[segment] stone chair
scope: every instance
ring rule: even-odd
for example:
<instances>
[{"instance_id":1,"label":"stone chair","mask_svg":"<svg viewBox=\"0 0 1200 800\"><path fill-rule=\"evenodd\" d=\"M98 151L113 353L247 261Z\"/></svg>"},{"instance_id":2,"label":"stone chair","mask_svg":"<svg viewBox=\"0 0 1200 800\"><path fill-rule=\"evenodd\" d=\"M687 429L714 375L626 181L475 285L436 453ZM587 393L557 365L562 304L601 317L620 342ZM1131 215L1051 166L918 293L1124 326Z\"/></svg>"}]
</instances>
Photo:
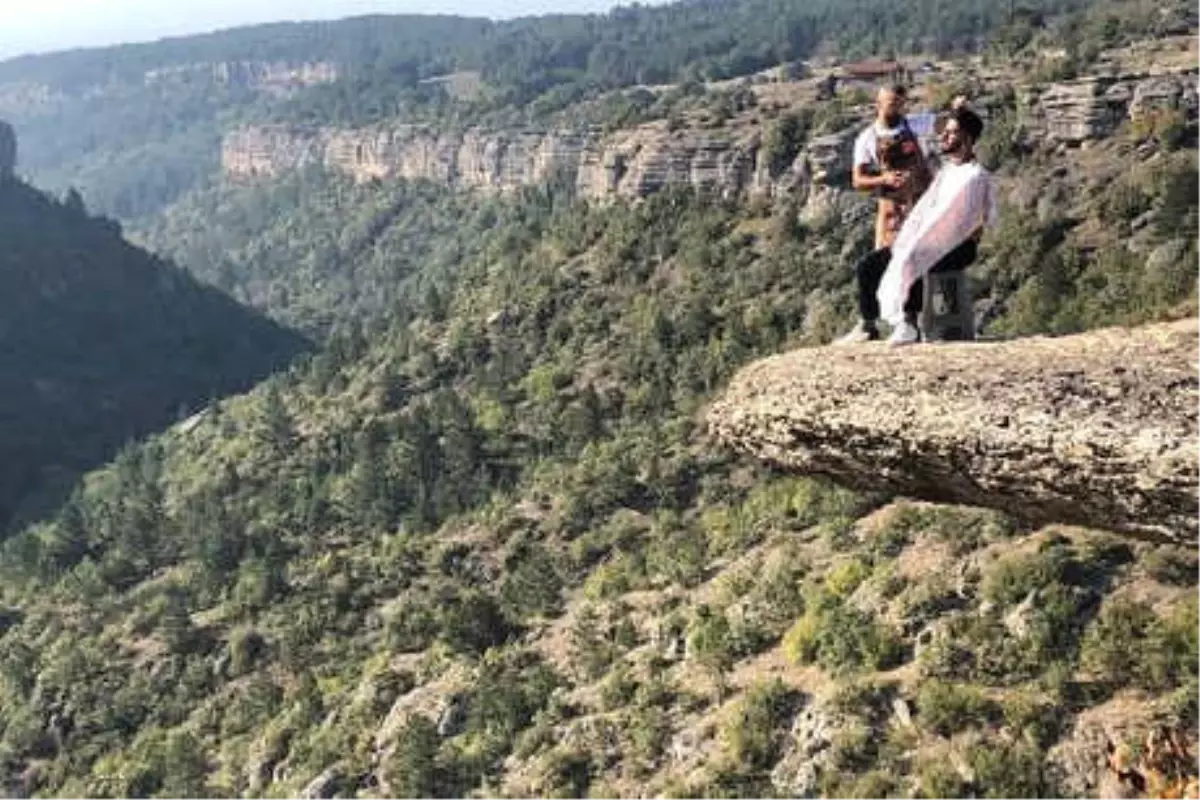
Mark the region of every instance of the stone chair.
<instances>
[{"instance_id":1,"label":"stone chair","mask_svg":"<svg viewBox=\"0 0 1200 800\"><path fill-rule=\"evenodd\" d=\"M976 339L973 304L969 280L965 270L925 274L923 281L923 304L919 325L924 341L967 341Z\"/></svg>"}]
</instances>

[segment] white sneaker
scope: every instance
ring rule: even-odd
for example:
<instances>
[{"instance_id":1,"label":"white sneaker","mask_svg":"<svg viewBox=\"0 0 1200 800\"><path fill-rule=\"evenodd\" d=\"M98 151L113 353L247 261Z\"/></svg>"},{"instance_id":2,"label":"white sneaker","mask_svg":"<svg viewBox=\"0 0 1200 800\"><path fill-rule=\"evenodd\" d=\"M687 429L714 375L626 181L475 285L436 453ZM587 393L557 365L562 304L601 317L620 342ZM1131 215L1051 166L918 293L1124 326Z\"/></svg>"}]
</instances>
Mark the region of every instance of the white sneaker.
<instances>
[{"instance_id":1,"label":"white sneaker","mask_svg":"<svg viewBox=\"0 0 1200 800\"><path fill-rule=\"evenodd\" d=\"M860 321L855 328L843 336L835 340L834 344L839 345L845 345L862 343L879 340L880 336L876 327Z\"/></svg>"},{"instance_id":2,"label":"white sneaker","mask_svg":"<svg viewBox=\"0 0 1200 800\"><path fill-rule=\"evenodd\" d=\"M910 322L904 321L895 327L888 339L888 344L892 346L903 346L918 343L921 338L919 328Z\"/></svg>"}]
</instances>

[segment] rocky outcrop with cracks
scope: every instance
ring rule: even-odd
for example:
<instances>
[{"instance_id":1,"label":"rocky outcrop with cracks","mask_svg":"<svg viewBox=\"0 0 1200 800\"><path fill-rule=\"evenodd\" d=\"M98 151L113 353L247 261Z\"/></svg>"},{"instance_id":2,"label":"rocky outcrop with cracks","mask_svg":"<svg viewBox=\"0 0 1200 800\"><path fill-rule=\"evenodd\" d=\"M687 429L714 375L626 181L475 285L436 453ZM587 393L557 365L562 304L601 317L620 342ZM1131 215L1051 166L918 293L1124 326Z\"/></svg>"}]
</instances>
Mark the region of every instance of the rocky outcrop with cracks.
<instances>
[{"instance_id":1,"label":"rocky outcrop with cracks","mask_svg":"<svg viewBox=\"0 0 1200 800\"><path fill-rule=\"evenodd\" d=\"M791 470L828 475L848 484L921 498L999 508L1027 521L1072 523L1185 544L1197 540L1197 323L1195 319L1131 329L1108 329L1073 336L986 343L923 345L896 350L881 344L800 350L754 363L741 371L707 415L711 431L723 444Z\"/></svg>"}]
</instances>

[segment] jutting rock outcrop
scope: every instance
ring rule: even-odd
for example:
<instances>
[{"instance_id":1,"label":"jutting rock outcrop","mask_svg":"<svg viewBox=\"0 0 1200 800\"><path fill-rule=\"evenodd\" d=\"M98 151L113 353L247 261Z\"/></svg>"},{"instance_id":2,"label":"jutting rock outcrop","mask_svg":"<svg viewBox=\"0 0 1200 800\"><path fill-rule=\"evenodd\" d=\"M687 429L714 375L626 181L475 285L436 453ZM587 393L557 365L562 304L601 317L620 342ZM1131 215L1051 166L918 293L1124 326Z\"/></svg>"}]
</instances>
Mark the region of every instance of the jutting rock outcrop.
<instances>
[{"instance_id":1,"label":"jutting rock outcrop","mask_svg":"<svg viewBox=\"0 0 1200 800\"><path fill-rule=\"evenodd\" d=\"M1129 329L1108 329L1068 337L917 346L898 350L879 344L801 350L759 361L741 370L708 412L709 429L722 444L791 470L826 475L847 484L930 500L995 507L1033 523L1073 523L1163 541L1192 544L1197 541L1197 319Z\"/></svg>"}]
</instances>

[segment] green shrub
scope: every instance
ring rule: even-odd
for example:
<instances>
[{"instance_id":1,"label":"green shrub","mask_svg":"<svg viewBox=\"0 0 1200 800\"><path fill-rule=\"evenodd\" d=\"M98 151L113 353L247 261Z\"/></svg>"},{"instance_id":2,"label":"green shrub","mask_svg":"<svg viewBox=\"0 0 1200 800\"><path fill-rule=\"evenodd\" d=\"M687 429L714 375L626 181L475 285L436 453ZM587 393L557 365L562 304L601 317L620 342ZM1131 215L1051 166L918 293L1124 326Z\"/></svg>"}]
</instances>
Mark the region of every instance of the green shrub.
<instances>
[{"instance_id":1,"label":"green shrub","mask_svg":"<svg viewBox=\"0 0 1200 800\"><path fill-rule=\"evenodd\" d=\"M1081 651L1081 664L1099 679L1116 687L1132 685L1151 690L1173 689L1182 678L1195 673L1197 660L1200 655L1197 644L1198 632L1197 603L1194 595L1175 610L1170 618L1162 619L1144 603L1121 599L1106 604L1085 635Z\"/></svg>"},{"instance_id":2,"label":"green shrub","mask_svg":"<svg viewBox=\"0 0 1200 800\"><path fill-rule=\"evenodd\" d=\"M886 555L896 554L917 535L931 535L950 544L953 555L961 556L974 551L986 543L1011 536L1015 529L1013 521L1001 513L991 510L957 506L904 504L897 509L888 517L886 526L877 533L880 553Z\"/></svg>"},{"instance_id":3,"label":"green shrub","mask_svg":"<svg viewBox=\"0 0 1200 800\"><path fill-rule=\"evenodd\" d=\"M1187 116L1185 110L1170 108L1145 110L1130 123L1130 130L1133 137L1138 140L1155 139L1163 149L1171 150L1176 149L1185 141L1187 132Z\"/></svg>"},{"instance_id":4,"label":"green shrub","mask_svg":"<svg viewBox=\"0 0 1200 800\"><path fill-rule=\"evenodd\" d=\"M1004 609L993 609L987 613L965 614L950 618L946 629L936 642L922 654L922 669L927 676L997 685L1012 685L1037 678L1054 663L1073 660L1077 652L1082 626L1087 618L1079 613L1093 601L1091 592L1073 587L1056 584L1040 590L1036 601L1024 611L1025 635L1015 635L1003 621Z\"/></svg>"},{"instance_id":5,"label":"green shrub","mask_svg":"<svg viewBox=\"0 0 1200 800\"><path fill-rule=\"evenodd\" d=\"M810 602L807 611L786 633L783 642L784 654L795 663L801 664L817 662L824 668L836 673L856 670L865 667L876 670L888 669L899 664L904 654L903 642L887 625L854 608L845 605L835 596L829 595Z\"/></svg>"},{"instance_id":6,"label":"green shrub","mask_svg":"<svg viewBox=\"0 0 1200 800\"><path fill-rule=\"evenodd\" d=\"M968 755L968 762L974 774L975 796L991 798L1026 798L1059 796L1046 769L1043 752L1024 742L1013 743L991 740L976 745Z\"/></svg>"},{"instance_id":7,"label":"green shrub","mask_svg":"<svg viewBox=\"0 0 1200 800\"><path fill-rule=\"evenodd\" d=\"M852 774L862 772L874 764L878 750L879 733L866 724L854 723L837 731L832 738L830 749L830 764L839 774Z\"/></svg>"},{"instance_id":8,"label":"green shrub","mask_svg":"<svg viewBox=\"0 0 1200 800\"><path fill-rule=\"evenodd\" d=\"M1188 675L1181 682L1180 686L1170 693L1163 704L1163 712L1170 726L1195 730L1200 719L1200 679L1195 675Z\"/></svg>"},{"instance_id":9,"label":"green shrub","mask_svg":"<svg viewBox=\"0 0 1200 800\"><path fill-rule=\"evenodd\" d=\"M1029 744L1042 751L1046 750L1058 739L1067 720L1066 710L1049 701L1035 699L1024 693L1019 693L1006 700L1003 706L1003 715L1006 726L1015 733L1020 733Z\"/></svg>"},{"instance_id":10,"label":"green shrub","mask_svg":"<svg viewBox=\"0 0 1200 800\"><path fill-rule=\"evenodd\" d=\"M1113 225L1125 225L1150 209L1152 205L1152 199L1144 190L1138 181L1125 178L1113 181L1102 196L1100 203L1101 218L1106 222Z\"/></svg>"},{"instance_id":11,"label":"green shrub","mask_svg":"<svg viewBox=\"0 0 1200 800\"><path fill-rule=\"evenodd\" d=\"M823 523L857 519L867 511L874 502L872 498L845 488L824 479L806 478L798 479L792 484L788 508L797 525L806 526Z\"/></svg>"},{"instance_id":12,"label":"green shrub","mask_svg":"<svg viewBox=\"0 0 1200 800\"><path fill-rule=\"evenodd\" d=\"M876 567L874 579L877 585L880 596L885 600L889 600L899 596L907 589L910 583L908 578L898 572L893 564L886 564Z\"/></svg>"},{"instance_id":13,"label":"green shrub","mask_svg":"<svg viewBox=\"0 0 1200 800\"><path fill-rule=\"evenodd\" d=\"M785 656L792 662L798 664L807 664L815 661L819 650L819 637L822 620L818 614L806 612L788 629L783 638L782 645Z\"/></svg>"},{"instance_id":14,"label":"green shrub","mask_svg":"<svg viewBox=\"0 0 1200 800\"><path fill-rule=\"evenodd\" d=\"M936 574L921 582L910 585L901 597L900 608L907 625L915 627L921 626L953 610L964 607L966 602L944 574Z\"/></svg>"},{"instance_id":15,"label":"green shrub","mask_svg":"<svg viewBox=\"0 0 1200 800\"><path fill-rule=\"evenodd\" d=\"M490 648L502 644L517 631L506 617L498 602L488 594L474 590L448 598L439 611L440 637L454 650L478 655Z\"/></svg>"},{"instance_id":16,"label":"green shrub","mask_svg":"<svg viewBox=\"0 0 1200 800\"><path fill-rule=\"evenodd\" d=\"M1143 603L1128 601L1115 601L1106 605L1085 636L1082 647L1081 658L1082 665L1101 679L1125 686L1137 679L1142 672L1144 657L1142 651L1159 623L1154 611Z\"/></svg>"},{"instance_id":17,"label":"green shrub","mask_svg":"<svg viewBox=\"0 0 1200 800\"><path fill-rule=\"evenodd\" d=\"M932 680L922 683L916 699L919 723L926 729L941 736L948 737L960 731L990 723L998 710L996 704L984 697L980 691L972 687Z\"/></svg>"},{"instance_id":18,"label":"green shrub","mask_svg":"<svg viewBox=\"0 0 1200 800\"><path fill-rule=\"evenodd\" d=\"M1011 606L1024 600L1033 591L1055 582L1060 578L1067 556L1059 549L1046 553L1039 553L1015 555L1003 559L985 574L983 584L983 598L1002 607Z\"/></svg>"},{"instance_id":19,"label":"green shrub","mask_svg":"<svg viewBox=\"0 0 1200 800\"><path fill-rule=\"evenodd\" d=\"M840 796L851 798L875 799L896 796L898 787L896 776L888 771L878 769L869 771L853 779L846 788L844 792L838 792L830 796Z\"/></svg>"},{"instance_id":20,"label":"green shrub","mask_svg":"<svg viewBox=\"0 0 1200 800\"><path fill-rule=\"evenodd\" d=\"M773 765L779 756L786 724L794 707L795 694L784 684L777 679L769 683L758 684L750 688L732 716L722 728L721 739L726 753L733 762L752 771L765 769Z\"/></svg>"},{"instance_id":21,"label":"green shrub","mask_svg":"<svg viewBox=\"0 0 1200 800\"><path fill-rule=\"evenodd\" d=\"M588 790L593 778L593 769L591 760L587 753L579 750L555 750L545 760L542 772L542 784L538 793L541 796L559 798L577 798L587 796Z\"/></svg>"},{"instance_id":22,"label":"green shrub","mask_svg":"<svg viewBox=\"0 0 1200 800\"><path fill-rule=\"evenodd\" d=\"M884 526L871 537L869 541L870 552L878 558L896 558L912 541L913 530L904 524L895 524L895 517L903 515L897 513L893 518L892 524Z\"/></svg>"},{"instance_id":23,"label":"green shrub","mask_svg":"<svg viewBox=\"0 0 1200 800\"><path fill-rule=\"evenodd\" d=\"M500 589L501 602L505 612L515 619L522 619L534 616L553 616L560 612L563 582L556 566L548 555L539 548L531 547L518 553L516 558L508 560L506 566L508 570Z\"/></svg>"},{"instance_id":24,"label":"green shrub","mask_svg":"<svg viewBox=\"0 0 1200 800\"><path fill-rule=\"evenodd\" d=\"M807 566L799 560L800 556L787 548L777 553L778 557L758 575L751 589L754 604L765 620L778 634L780 626L795 618L804 611L803 580L808 572Z\"/></svg>"},{"instance_id":25,"label":"green shrub","mask_svg":"<svg viewBox=\"0 0 1200 800\"><path fill-rule=\"evenodd\" d=\"M590 600L596 601L614 598L644 585L644 569L641 559L626 553L619 553L594 569L584 585L584 594Z\"/></svg>"},{"instance_id":26,"label":"green shrub","mask_svg":"<svg viewBox=\"0 0 1200 800\"><path fill-rule=\"evenodd\" d=\"M608 711L619 709L629 704L632 700L639 685L637 681L632 675L629 668L626 664L620 663L612 670L601 686L600 693L602 707Z\"/></svg>"},{"instance_id":27,"label":"green shrub","mask_svg":"<svg viewBox=\"0 0 1200 800\"><path fill-rule=\"evenodd\" d=\"M852 680L839 687L831 699L831 707L842 714L858 716L868 720L879 721L891 714L891 700L896 696L897 684L890 681L884 682L869 680Z\"/></svg>"},{"instance_id":28,"label":"green shrub","mask_svg":"<svg viewBox=\"0 0 1200 800\"><path fill-rule=\"evenodd\" d=\"M389 615L386 630L388 646L400 652L419 652L425 650L437 636L438 622L436 615L429 602L415 596L403 599Z\"/></svg>"},{"instance_id":29,"label":"green shrub","mask_svg":"<svg viewBox=\"0 0 1200 800\"><path fill-rule=\"evenodd\" d=\"M724 675L733 665L736 655L735 645L730 624L723 611L712 609L702 604L698 609L689 627L687 640L689 657L694 657L698 662L712 673L718 685L718 694L724 694Z\"/></svg>"},{"instance_id":30,"label":"green shrub","mask_svg":"<svg viewBox=\"0 0 1200 800\"><path fill-rule=\"evenodd\" d=\"M549 703L551 695L560 682L556 673L533 652L522 650L495 650L488 654L476 680L468 714L466 731L491 739L494 759L506 754L517 734L532 724L537 714Z\"/></svg>"},{"instance_id":31,"label":"green shrub","mask_svg":"<svg viewBox=\"0 0 1200 800\"><path fill-rule=\"evenodd\" d=\"M438 769L437 758L440 742L435 725L423 716L413 715L402 727L397 737L397 745L386 767L391 795L400 798L432 798L438 788Z\"/></svg>"},{"instance_id":32,"label":"green shrub","mask_svg":"<svg viewBox=\"0 0 1200 800\"><path fill-rule=\"evenodd\" d=\"M656 764L663 754L670 737L671 730L667 717L658 709L650 706L636 708L631 715L624 729L632 750L632 755L642 762L643 767L651 767Z\"/></svg>"},{"instance_id":33,"label":"green shrub","mask_svg":"<svg viewBox=\"0 0 1200 800\"><path fill-rule=\"evenodd\" d=\"M947 757L927 758L919 763L916 773L920 797L929 798L958 798L971 796L969 785L954 767Z\"/></svg>"},{"instance_id":34,"label":"green shrub","mask_svg":"<svg viewBox=\"0 0 1200 800\"><path fill-rule=\"evenodd\" d=\"M228 649L230 661L230 674L234 676L244 675L251 670L259 658L266 653L266 643L261 635L256 630L246 627L239 627L232 631L229 638Z\"/></svg>"},{"instance_id":35,"label":"green shrub","mask_svg":"<svg viewBox=\"0 0 1200 800\"><path fill-rule=\"evenodd\" d=\"M586 605L581 608L571 629L570 636L573 660L578 664L580 671L585 678L592 680L599 678L618 655L618 648L609 633L610 627L594 606Z\"/></svg>"},{"instance_id":36,"label":"green shrub","mask_svg":"<svg viewBox=\"0 0 1200 800\"><path fill-rule=\"evenodd\" d=\"M832 568L825 576L825 586L835 595L842 598L849 596L867 577L870 573L870 567L858 558L853 560L845 561Z\"/></svg>"},{"instance_id":37,"label":"green shrub","mask_svg":"<svg viewBox=\"0 0 1200 800\"><path fill-rule=\"evenodd\" d=\"M766 161L771 175L777 176L790 166L807 138L808 131L812 124L812 111L807 106L801 113L789 112L782 115L769 124L765 133L760 157Z\"/></svg>"},{"instance_id":38,"label":"green shrub","mask_svg":"<svg viewBox=\"0 0 1200 800\"><path fill-rule=\"evenodd\" d=\"M646 558L647 571L654 577L660 577L684 587L694 587L703 580L708 559L708 544L704 533L693 524L681 522L677 518L661 521L652 532Z\"/></svg>"}]
</instances>

